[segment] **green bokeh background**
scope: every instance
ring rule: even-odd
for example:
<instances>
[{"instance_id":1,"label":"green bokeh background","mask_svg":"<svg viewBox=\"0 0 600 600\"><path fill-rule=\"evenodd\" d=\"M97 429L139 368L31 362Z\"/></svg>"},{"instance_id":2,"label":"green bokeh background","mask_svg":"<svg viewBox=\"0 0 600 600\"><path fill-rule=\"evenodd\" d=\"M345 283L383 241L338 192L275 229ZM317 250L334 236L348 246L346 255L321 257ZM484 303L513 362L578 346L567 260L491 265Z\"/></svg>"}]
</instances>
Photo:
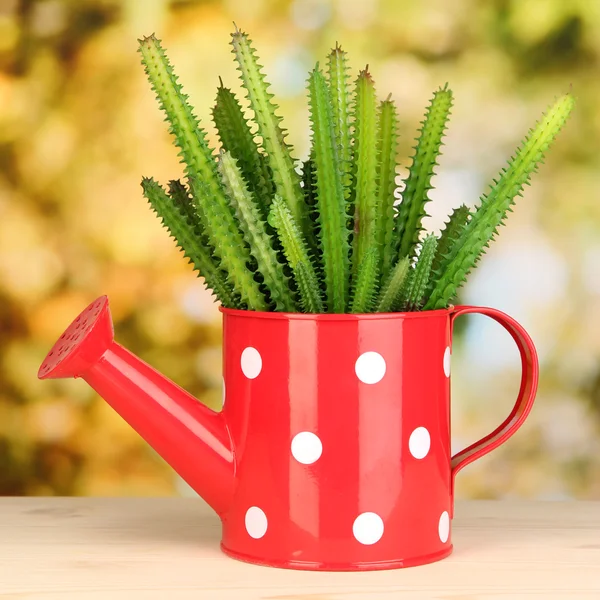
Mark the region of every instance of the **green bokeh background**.
<instances>
[{"instance_id":1,"label":"green bokeh background","mask_svg":"<svg viewBox=\"0 0 600 600\"><path fill-rule=\"evenodd\" d=\"M462 302L490 305L509 312L531 332L540 352L542 375L537 404L525 427L506 445L461 473L456 490L459 497L600 498L600 147L600 3L583 0L424 0L281 0L170 1L164 0L1 0L0 17L0 495L167 495L192 493L145 443L81 381L37 381L36 370L48 349L77 312L102 293L110 297L118 340L215 409L221 402L221 336L218 310L143 200L139 184L142 175L152 175L164 182L181 175L181 166L138 60L136 38L157 32L214 143L210 114L219 75L235 90L239 86L228 42L233 20L252 35L279 103L298 159L307 156L309 140L305 82L307 72L338 40L348 52L354 74L368 62L381 98L391 92L398 105L401 122L400 176L404 175L418 125L433 90L448 81L457 98L426 226L437 232L447 214L463 201L472 206L547 105L571 87L578 100L575 114L462 294ZM453 356L453 441L456 451L494 428L509 411L518 387L519 358L506 333L479 316L463 322Z\"/></svg>"}]
</instances>

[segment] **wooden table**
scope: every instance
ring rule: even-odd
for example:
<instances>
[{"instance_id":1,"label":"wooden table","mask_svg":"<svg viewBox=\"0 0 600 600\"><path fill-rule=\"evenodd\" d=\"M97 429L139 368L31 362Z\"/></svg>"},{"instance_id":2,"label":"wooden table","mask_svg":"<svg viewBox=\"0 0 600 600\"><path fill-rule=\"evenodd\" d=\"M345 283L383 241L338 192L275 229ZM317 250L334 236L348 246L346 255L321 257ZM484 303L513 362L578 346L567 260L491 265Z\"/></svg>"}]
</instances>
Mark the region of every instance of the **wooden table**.
<instances>
[{"instance_id":1,"label":"wooden table","mask_svg":"<svg viewBox=\"0 0 600 600\"><path fill-rule=\"evenodd\" d=\"M0 498L0 599L87 600L243 600L248 599L283 600L423 600L427 599L444 600L600 600L600 503L564 503L475 501L458 503L453 529L455 551L450 558L435 564L403 570L362 573L326 573L279 570L245 564L227 558L219 552L220 524L203 503L194 499L166 498L147 499L25 498Z\"/></svg>"}]
</instances>

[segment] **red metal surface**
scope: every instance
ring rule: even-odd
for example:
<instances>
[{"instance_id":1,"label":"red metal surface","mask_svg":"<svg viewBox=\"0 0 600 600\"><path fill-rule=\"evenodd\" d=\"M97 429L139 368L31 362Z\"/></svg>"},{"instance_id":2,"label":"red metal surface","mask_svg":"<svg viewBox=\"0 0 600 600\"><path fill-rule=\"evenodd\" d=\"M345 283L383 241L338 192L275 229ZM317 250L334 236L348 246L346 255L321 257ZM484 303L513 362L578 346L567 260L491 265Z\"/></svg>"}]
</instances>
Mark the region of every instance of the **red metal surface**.
<instances>
[{"instance_id":1,"label":"red metal surface","mask_svg":"<svg viewBox=\"0 0 600 600\"><path fill-rule=\"evenodd\" d=\"M113 330L107 298L101 297L84 310L68 328L49 353L38 372L39 378L81 377L91 386L208 502L219 515L223 514L231 504L234 482L234 469L230 438L222 413L216 413L198 402L195 398L113 340Z\"/></svg>"},{"instance_id":2,"label":"red metal surface","mask_svg":"<svg viewBox=\"0 0 600 600\"><path fill-rule=\"evenodd\" d=\"M70 347L61 354L60 339L40 368L40 378L80 376L95 388L175 469L218 512L223 524L222 550L233 557L260 564L301 569L346 570L379 569L418 565L441 559L451 553L452 484L458 470L507 440L525 420L534 400L538 374L535 348L521 326L499 311L469 307L427 312L366 315L314 315L249 312L223 309L225 406L219 414L201 405L186 392L114 342L106 298L98 300L79 317L76 337L67 329ZM511 416L493 433L452 458L450 451L450 356L452 319L467 312L481 312L499 321L517 341L524 367L520 395Z\"/></svg>"},{"instance_id":3,"label":"red metal surface","mask_svg":"<svg viewBox=\"0 0 600 600\"><path fill-rule=\"evenodd\" d=\"M490 317L505 327L517 345L521 357L522 371L521 384L517 399L512 411L502 424L490 434L453 456L451 461L453 485L456 474L464 467L498 447L516 432L531 411L536 394L539 374L539 368L536 350L531 338L520 324L506 314L494 309L481 307L462 306L454 309L452 319L464 314L477 313Z\"/></svg>"}]
</instances>

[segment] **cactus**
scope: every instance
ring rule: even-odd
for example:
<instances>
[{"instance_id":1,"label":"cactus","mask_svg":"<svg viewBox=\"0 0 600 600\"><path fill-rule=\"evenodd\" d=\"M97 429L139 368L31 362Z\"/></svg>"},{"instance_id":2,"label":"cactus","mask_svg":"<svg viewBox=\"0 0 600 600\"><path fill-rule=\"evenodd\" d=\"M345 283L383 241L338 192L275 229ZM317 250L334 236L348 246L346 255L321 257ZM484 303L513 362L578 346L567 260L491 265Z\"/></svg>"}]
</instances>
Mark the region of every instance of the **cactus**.
<instances>
[{"instance_id":1,"label":"cactus","mask_svg":"<svg viewBox=\"0 0 600 600\"><path fill-rule=\"evenodd\" d=\"M246 33L236 30L232 35L232 44L243 84L248 96L255 118L259 134L262 138L276 193L285 200L294 218L304 233L308 227L305 208L299 174L295 170L293 160L290 153L291 149L285 140L286 135L281 126L281 117L277 116L275 111L278 107L272 102L273 95L268 91L268 86L257 59L255 51Z\"/></svg>"},{"instance_id":2,"label":"cactus","mask_svg":"<svg viewBox=\"0 0 600 600\"><path fill-rule=\"evenodd\" d=\"M392 264L395 250L393 242L395 189L397 142L397 117L395 103L389 98L380 104L379 111L379 130L378 149L380 160L377 189L378 193L376 223L377 241L380 257L380 267L382 279L386 279Z\"/></svg>"},{"instance_id":3,"label":"cactus","mask_svg":"<svg viewBox=\"0 0 600 600\"><path fill-rule=\"evenodd\" d=\"M371 312L375 297L376 291L376 285L378 274L379 252L377 246L372 246L367 251L358 271L353 297L350 309L350 313L364 313Z\"/></svg>"},{"instance_id":4,"label":"cactus","mask_svg":"<svg viewBox=\"0 0 600 600\"><path fill-rule=\"evenodd\" d=\"M247 244L253 249L253 254L256 260L258 269L262 276L277 311L292 312L296 309L293 295L286 277L281 274L281 267L278 262L275 251L272 246L272 239L267 233L265 223L261 217L260 210L248 189L236 162L229 152L223 152L220 156L219 167L224 184L231 200Z\"/></svg>"},{"instance_id":5,"label":"cactus","mask_svg":"<svg viewBox=\"0 0 600 600\"><path fill-rule=\"evenodd\" d=\"M466 205L462 205L454 210L444 228L441 232L438 241L436 253L432 264L431 271L434 276L441 274L441 267L448 254L466 225L470 216L470 211ZM435 282L435 276L430 279L430 292Z\"/></svg>"},{"instance_id":6,"label":"cactus","mask_svg":"<svg viewBox=\"0 0 600 600\"><path fill-rule=\"evenodd\" d=\"M464 204L453 210L448 221L440 233L436 253L431 270L435 272L466 225L471 214L469 208Z\"/></svg>"},{"instance_id":7,"label":"cactus","mask_svg":"<svg viewBox=\"0 0 600 600\"><path fill-rule=\"evenodd\" d=\"M251 259L250 251L244 242L217 176L216 164L206 140L206 135L192 111L160 44L153 35L140 41L140 48L147 74L163 110L171 126L170 129L181 152L193 197L199 206L199 213L205 230L219 254L222 266L228 273L235 290L251 310L264 310L268 307L264 296L246 265Z\"/></svg>"},{"instance_id":8,"label":"cactus","mask_svg":"<svg viewBox=\"0 0 600 600\"><path fill-rule=\"evenodd\" d=\"M324 312L324 307L321 299L319 290L314 287L317 285L315 274L309 263L300 260L296 264L294 272L299 290L301 295L301 302L302 308L305 313L319 314Z\"/></svg>"},{"instance_id":9,"label":"cactus","mask_svg":"<svg viewBox=\"0 0 600 600\"><path fill-rule=\"evenodd\" d=\"M352 170L351 101L348 76L349 68L347 64L347 55L337 43L335 48L331 51L328 57L328 82L331 92L333 112L333 123L337 145L339 149L339 159L345 198L349 199L351 192Z\"/></svg>"},{"instance_id":10,"label":"cactus","mask_svg":"<svg viewBox=\"0 0 600 600\"><path fill-rule=\"evenodd\" d=\"M311 74L309 81L311 118L313 135L314 161L316 180L317 204L320 235L320 247L322 251L322 264L325 284L327 303L330 312L343 313L346 307L349 277L349 247L348 242L349 232L346 226L345 202L342 177L343 171L340 166L340 159L333 124L333 112L330 94L324 76L319 70L315 69Z\"/></svg>"},{"instance_id":11,"label":"cactus","mask_svg":"<svg viewBox=\"0 0 600 600\"><path fill-rule=\"evenodd\" d=\"M426 216L425 205L429 199L428 192L431 188L431 181L440 151L442 140L449 116L452 103L452 92L446 87L436 91L427 110L417 142L408 177L405 181L405 187L396 220L396 237L399 257L407 256L411 259L418 242L422 219Z\"/></svg>"},{"instance_id":12,"label":"cactus","mask_svg":"<svg viewBox=\"0 0 600 600\"><path fill-rule=\"evenodd\" d=\"M207 287L212 290L223 306L233 308L237 305L237 300L232 287L227 281L227 277L220 269L218 264L203 245L199 241L199 234L182 205L167 194L161 186L151 178L142 178L142 186L144 195L154 210L186 256L192 263L194 267L204 278Z\"/></svg>"},{"instance_id":13,"label":"cactus","mask_svg":"<svg viewBox=\"0 0 600 600\"><path fill-rule=\"evenodd\" d=\"M418 310L422 304L422 300L425 295L431 272L431 267L435 254L437 246L437 239L435 235L429 234L424 240L421 246L421 251L417 260L415 266L406 281L405 287L401 293L401 300L400 304L403 310L410 311Z\"/></svg>"},{"instance_id":14,"label":"cactus","mask_svg":"<svg viewBox=\"0 0 600 600\"><path fill-rule=\"evenodd\" d=\"M378 164L377 141L377 121L376 98L374 83L369 71L366 69L361 71L356 82L355 99L355 130L354 134L355 178L355 193L354 234L352 254L352 275L355 276L368 248L377 243L375 229L377 218L377 189L376 185Z\"/></svg>"},{"instance_id":15,"label":"cactus","mask_svg":"<svg viewBox=\"0 0 600 600\"><path fill-rule=\"evenodd\" d=\"M168 188L168 193L174 203L187 215L189 222L195 225L200 225L200 220L198 214L186 187L180 180L170 180Z\"/></svg>"},{"instance_id":16,"label":"cactus","mask_svg":"<svg viewBox=\"0 0 600 600\"><path fill-rule=\"evenodd\" d=\"M302 181L304 200L307 207L308 215L310 223L309 234L316 240L319 236L319 225L318 221L319 217L317 202L317 186L314 161L314 152L312 157L305 161L302 168Z\"/></svg>"},{"instance_id":17,"label":"cactus","mask_svg":"<svg viewBox=\"0 0 600 600\"><path fill-rule=\"evenodd\" d=\"M352 96L346 54L338 45L328 54L326 75L316 66L309 75L308 86L312 146L301 172L296 170L283 126L251 41L246 34L236 29L231 42L253 118L246 117L236 96L220 82L213 116L220 142L218 155L208 144L206 134L188 102L159 41L153 35L139 41L142 62L184 164L185 181L173 179L166 190L150 177L141 180L144 195L166 228L224 307L262 311L353 313L430 310L447 307L470 271L475 267L548 150L573 108L574 100L570 93L558 99L527 137L473 212L464 205L454 210L439 236L424 233L422 221L452 104L452 91L446 86L435 92L422 124L398 209L394 209L398 116L391 97L377 105L374 82L367 68L359 73Z\"/></svg>"},{"instance_id":18,"label":"cactus","mask_svg":"<svg viewBox=\"0 0 600 600\"><path fill-rule=\"evenodd\" d=\"M574 105L574 98L568 93L557 100L526 138L497 180L495 180L488 194L483 196L479 207L472 216L471 220L464 228L440 266L440 274L425 307L427 309L444 308L453 297L468 275L497 233L498 228L503 222L515 201L516 196L521 195L524 185L529 183L532 174L544 160L545 154L558 133L562 128Z\"/></svg>"},{"instance_id":19,"label":"cactus","mask_svg":"<svg viewBox=\"0 0 600 600\"><path fill-rule=\"evenodd\" d=\"M299 290L303 308L308 312L324 312L318 281L305 243L299 228L289 208L280 197L276 196L272 204L269 217L269 221L276 230L282 245L285 255L292 270Z\"/></svg>"},{"instance_id":20,"label":"cactus","mask_svg":"<svg viewBox=\"0 0 600 600\"><path fill-rule=\"evenodd\" d=\"M272 196L272 188L270 176L264 155L260 154L256 143L247 121L244 116L240 103L231 91L223 86L222 80L220 80L220 86L217 91L217 97L213 112L213 118L223 149L229 152L236 160L245 180L259 202L265 217L268 213L268 209Z\"/></svg>"},{"instance_id":21,"label":"cactus","mask_svg":"<svg viewBox=\"0 0 600 600\"><path fill-rule=\"evenodd\" d=\"M405 281L409 273L409 259L406 257L398 261L388 276L386 281L381 290L376 307L375 312L390 312L394 310L401 301L401 295L405 285Z\"/></svg>"},{"instance_id":22,"label":"cactus","mask_svg":"<svg viewBox=\"0 0 600 600\"><path fill-rule=\"evenodd\" d=\"M304 198L307 212L306 241L313 258L315 271L320 282L321 281L323 272L322 257L319 247L319 242L321 237L319 220L320 222L317 200L317 185L314 161L314 152L311 152L311 158L304 162L302 169L302 182ZM321 289L325 290L324 281Z\"/></svg>"}]
</instances>

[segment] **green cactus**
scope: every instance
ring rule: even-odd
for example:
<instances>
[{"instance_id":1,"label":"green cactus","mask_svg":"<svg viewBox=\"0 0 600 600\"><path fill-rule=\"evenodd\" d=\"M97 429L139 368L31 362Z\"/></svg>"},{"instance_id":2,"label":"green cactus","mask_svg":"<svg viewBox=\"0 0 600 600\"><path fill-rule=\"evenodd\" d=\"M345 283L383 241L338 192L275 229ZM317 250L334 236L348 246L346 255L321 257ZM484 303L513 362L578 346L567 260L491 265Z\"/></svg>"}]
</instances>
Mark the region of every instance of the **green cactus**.
<instances>
[{"instance_id":1,"label":"green cactus","mask_svg":"<svg viewBox=\"0 0 600 600\"><path fill-rule=\"evenodd\" d=\"M200 220L196 208L195 208L191 197L185 185L179 180L170 180L168 187L168 193L174 203L183 210L192 224L196 225L200 225Z\"/></svg>"},{"instance_id":2,"label":"green cactus","mask_svg":"<svg viewBox=\"0 0 600 600\"><path fill-rule=\"evenodd\" d=\"M310 263L306 263L301 260L296 265L294 272L297 283L301 296L301 305L304 313L319 314L324 312L324 307L319 290L314 288L317 284L314 270L311 268Z\"/></svg>"},{"instance_id":3,"label":"green cactus","mask_svg":"<svg viewBox=\"0 0 600 600\"><path fill-rule=\"evenodd\" d=\"M219 181L214 158L205 138L206 134L193 113L160 44L153 35L140 41L140 49L147 75L170 125L170 129L181 152L192 195L198 205L203 227L217 250L223 269L227 271L232 285L250 310L266 310L267 302L247 266L251 259L249 248L245 244Z\"/></svg>"},{"instance_id":4,"label":"green cactus","mask_svg":"<svg viewBox=\"0 0 600 600\"><path fill-rule=\"evenodd\" d=\"M375 299L378 274L379 252L377 247L373 246L366 251L364 259L359 268L350 309L350 313L363 313L372 312L372 310Z\"/></svg>"},{"instance_id":5,"label":"green cactus","mask_svg":"<svg viewBox=\"0 0 600 600\"><path fill-rule=\"evenodd\" d=\"M143 193L153 209L185 255L204 279L207 287L214 293L223 306L233 308L237 306L238 300L232 286L228 283L226 274L221 270L218 264L203 245L199 241L200 236L195 225L191 221L188 214L183 206L169 197L162 187L151 178L142 178Z\"/></svg>"},{"instance_id":6,"label":"green cactus","mask_svg":"<svg viewBox=\"0 0 600 600\"><path fill-rule=\"evenodd\" d=\"M267 167L265 157L259 153L258 147L247 121L244 116L240 103L230 89L224 87L220 79L220 86L217 91L217 97L213 112L213 118L223 149L229 152L236 161L249 188L255 194L266 219L273 191L270 174Z\"/></svg>"},{"instance_id":7,"label":"green cactus","mask_svg":"<svg viewBox=\"0 0 600 600\"><path fill-rule=\"evenodd\" d=\"M302 180L304 200L307 207L309 218L311 222L311 230L313 238L318 240L319 234L318 218L317 193L317 186L314 161L314 151L311 158L303 162L302 171Z\"/></svg>"},{"instance_id":8,"label":"green cactus","mask_svg":"<svg viewBox=\"0 0 600 600\"><path fill-rule=\"evenodd\" d=\"M464 205L455 210L439 236L423 234L422 220L452 103L452 94L447 86L435 92L422 125L398 210L394 209L398 117L391 97L377 105L374 83L367 69L358 73L353 98L349 92L347 55L337 45L328 56L326 77L318 66L311 72L308 84L312 147L301 171L297 171L275 104L248 36L237 30L232 37L233 49L252 112L252 119L246 118L236 96L220 82L213 114L221 146L218 156L207 143L206 133L195 116L158 40L152 36L140 40L141 60L181 155L186 180L170 180L167 193L154 179L142 179L143 194L179 246L224 307L262 311L353 313L429 310L447 307L502 225L515 199L528 183L574 106L571 94L559 98L525 140L473 213Z\"/></svg>"},{"instance_id":9,"label":"green cactus","mask_svg":"<svg viewBox=\"0 0 600 600\"><path fill-rule=\"evenodd\" d=\"M521 195L524 185L529 183L531 175L537 170L551 144L566 121L574 105L574 98L568 93L557 100L526 138L493 185L488 194L482 197L480 205L453 245L440 267L440 274L424 309L444 308L453 297L496 234L514 203L516 196Z\"/></svg>"},{"instance_id":10,"label":"green cactus","mask_svg":"<svg viewBox=\"0 0 600 600\"><path fill-rule=\"evenodd\" d=\"M407 256L411 259L418 242L422 219L426 216L425 205L429 200L428 192L431 188L431 181L440 151L443 137L452 106L453 96L447 86L436 91L427 110L417 142L408 177L405 181L405 187L396 220L396 240L399 257Z\"/></svg>"},{"instance_id":11,"label":"green cactus","mask_svg":"<svg viewBox=\"0 0 600 600\"><path fill-rule=\"evenodd\" d=\"M441 232L438 241L436 253L431 268L433 274L439 276L441 273L441 267L445 259L466 225L470 216L470 210L466 205L462 205L454 210L444 228ZM435 284L435 278L431 278L430 285Z\"/></svg>"},{"instance_id":12,"label":"green cactus","mask_svg":"<svg viewBox=\"0 0 600 600\"><path fill-rule=\"evenodd\" d=\"M268 86L257 59L255 51L246 33L236 30L232 35L232 44L242 82L253 110L259 134L262 138L276 193L284 199L291 212L302 231L306 232L308 226L300 178L294 167L290 146L285 141L285 133L281 126L281 118L276 113L277 106L272 102L273 96L268 90Z\"/></svg>"},{"instance_id":13,"label":"green cactus","mask_svg":"<svg viewBox=\"0 0 600 600\"><path fill-rule=\"evenodd\" d=\"M394 310L401 301L401 297L405 284L406 279L409 274L409 266L410 262L407 256L398 261L388 276L382 288L377 301L375 312L390 312Z\"/></svg>"},{"instance_id":14,"label":"green cactus","mask_svg":"<svg viewBox=\"0 0 600 600\"><path fill-rule=\"evenodd\" d=\"M299 228L291 212L281 197L275 196L270 210L269 221L276 230L280 240L286 257L293 272L300 295L301 302L305 311L323 313L324 309L317 278L305 243Z\"/></svg>"},{"instance_id":15,"label":"green cactus","mask_svg":"<svg viewBox=\"0 0 600 600\"><path fill-rule=\"evenodd\" d=\"M378 133L376 98L374 83L369 71L366 69L361 71L356 82L355 97L355 130L354 134L355 186L355 193L354 232L352 254L352 275L356 276L359 266L363 262L367 249L377 243L377 238L375 229L377 220L377 181L378 159L377 137Z\"/></svg>"},{"instance_id":16,"label":"green cactus","mask_svg":"<svg viewBox=\"0 0 600 600\"><path fill-rule=\"evenodd\" d=\"M317 200L317 186L314 159L314 152L311 152L311 158L304 162L302 168L302 181L304 200L307 212L306 240L309 250L313 258L315 272L323 290L326 291L322 275L323 268L319 246L320 235L319 212Z\"/></svg>"},{"instance_id":17,"label":"green cactus","mask_svg":"<svg viewBox=\"0 0 600 600\"><path fill-rule=\"evenodd\" d=\"M277 260L276 253L272 246L272 239L268 234L257 203L248 189L236 161L229 152L223 152L220 157L219 168L225 187L232 202L238 220L248 246L253 249L253 255L257 263L258 270L264 278L264 282L278 311L293 312L296 308L293 296L287 279L281 272L281 266Z\"/></svg>"},{"instance_id":18,"label":"green cactus","mask_svg":"<svg viewBox=\"0 0 600 600\"><path fill-rule=\"evenodd\" d=\"M435 235L431 234L426 237L421 245L421 251L414 268L406 281L406 285L401 294L401 300L400 304L403 310L410 311L414 311L420 308L427 289L431 273L431 267L435 254L437 246L437 239Z\"/></svg>"},{"instance_id":19,"label":"green cactus","mask_svg":"<svg viewBox=\"0 0 600 600\"><path fill-rule=\"evenodd\" d=\"M378 150L380 158L380 164L377 190L378 194L376 222L377 241L380 257L380 268L382 279L386 279L391 268L395 252L393 241L394 225L394 216L396 163L397 147L397 117L395 103L389 98L380 104L379 111L379 129Z\"/></svg>"},{"instance_id":20,"label":"green cactus","mask_svg":"<svg viewBox=\"0 0 600 600\"><path fill-rule=\"evenodd\" d=\"M340 166L340 161L333 123L333 113L330 94L324 76L319 70L315 69L311 74L309 81L310 101L310 117L312 125L318 216L323 273L324 275L328 312L343 313L346 307L349 277L349 232L346 226L345 202L342 177L343 171Z\"/></svg>"},{"instance_id":21,"label":"green cactus","mask_svg":"<svg viewBox=\"0 0 600 600\"><path fill-rule=\"evenodd\" d=\"M351 99L349 85L349 68L347 62L347 54L337 43L335 48L331 51L328 57L328 82L331 93L333 112L333 122L339 157L339 167L341 172L345 199L349 198L352 191L351 187L352 177L351 171L352 167L351 106Z\"/></svg>"}]
</instances>

